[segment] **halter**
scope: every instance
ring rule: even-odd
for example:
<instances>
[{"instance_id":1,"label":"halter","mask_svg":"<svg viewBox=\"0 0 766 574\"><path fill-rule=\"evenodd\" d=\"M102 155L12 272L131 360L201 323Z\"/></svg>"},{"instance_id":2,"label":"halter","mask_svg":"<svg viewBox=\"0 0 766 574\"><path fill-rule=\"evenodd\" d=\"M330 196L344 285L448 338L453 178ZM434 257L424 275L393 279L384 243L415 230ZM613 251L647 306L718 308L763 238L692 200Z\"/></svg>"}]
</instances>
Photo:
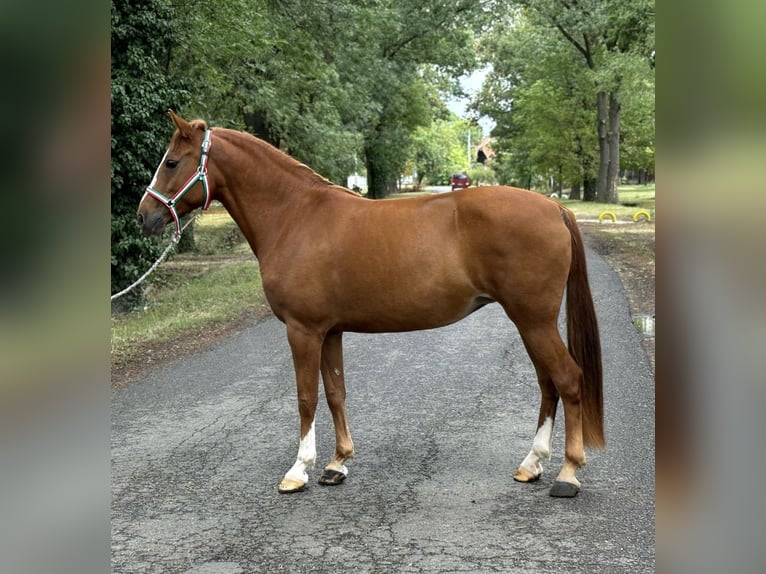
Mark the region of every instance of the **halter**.
<instances>
[{"instance_id":1,"label":"halter","mask_svg":"<svg viewBox=\"0 0 766 574\"><path fill-rule=\"evenodd\" d=\"M211 143L210 139L211 129L205 131L201 147L201 153L199 166L196 172L179 189L174 195L168 198L156 190L150 185L145 189L145 196L149 195L161 202L169 209L175 223L176 229L176 235L180 236L182 231L180 223L180 218L176 209L176 205L183 197L198 181L202 182L204 193L204 198L203 211L208 209L212 198L209 192L209 185L207 175L207 169L208 153Z\"/></svg>"}]
</instances>

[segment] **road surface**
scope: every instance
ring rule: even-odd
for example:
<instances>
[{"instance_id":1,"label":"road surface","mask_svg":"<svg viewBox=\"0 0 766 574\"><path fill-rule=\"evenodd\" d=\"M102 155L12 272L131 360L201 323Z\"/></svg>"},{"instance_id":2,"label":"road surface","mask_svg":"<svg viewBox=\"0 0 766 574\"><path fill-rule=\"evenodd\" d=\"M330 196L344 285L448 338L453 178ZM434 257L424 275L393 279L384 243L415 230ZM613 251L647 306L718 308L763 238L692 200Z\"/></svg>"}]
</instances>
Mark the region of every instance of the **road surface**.
<instances>
[{"instance_id":1,"label":"road surface","mask_svg":"<svg viewBox=\"0 0 766 574\"><path fill-rule=\"evenodd\" d=\"M588 250L589 270L601 327L604 358L607 449L589 452L589 462L578 474L584 488L575 499L554 499L547 494L563 458L563 408L559 408L552 456L539 483L517 484L510 477L531 447L540 398L534 374L517 333L498 305L489 305L460 323L443 329L405 334L365 335L348 333L344 336L350 425L358 457L349 463L349 479L338 488L313 484L303 494L279 495L276 486L297 454L298 420L290 353L281 323L270 318L201 353L114 392L112 404L112 571L118 573L240 574L262 572L381 572L628 573L654 572L654 379L619 280L600 257ZM321 395L317 417L318 461L312 481L333 455L334 437L329 413Z\"/></svg>"}]
</instances>

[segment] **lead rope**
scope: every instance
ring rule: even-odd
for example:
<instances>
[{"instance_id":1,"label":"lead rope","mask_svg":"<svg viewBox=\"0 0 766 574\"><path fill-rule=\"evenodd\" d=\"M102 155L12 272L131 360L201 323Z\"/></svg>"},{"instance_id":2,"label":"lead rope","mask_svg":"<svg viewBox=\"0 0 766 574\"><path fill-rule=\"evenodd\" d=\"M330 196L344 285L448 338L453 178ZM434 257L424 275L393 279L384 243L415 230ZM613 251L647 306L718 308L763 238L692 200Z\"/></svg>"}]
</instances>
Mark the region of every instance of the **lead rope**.
<instances>
[{"instance_id":1,"label":"lead rope","mask_svg":"<svg viewBox=\"0 0 766 574\"><path fill-rule=\"evenodd\" d=\"M115 294L111 295L110 302L130 292L144 281L161 263L169 253L178 243L184 230L196 219L198 214L195 214L180 230L180 232L174 232L170 242L164 251L151 267L137 280L129 286Z\"/></svg>"}]
</instances>

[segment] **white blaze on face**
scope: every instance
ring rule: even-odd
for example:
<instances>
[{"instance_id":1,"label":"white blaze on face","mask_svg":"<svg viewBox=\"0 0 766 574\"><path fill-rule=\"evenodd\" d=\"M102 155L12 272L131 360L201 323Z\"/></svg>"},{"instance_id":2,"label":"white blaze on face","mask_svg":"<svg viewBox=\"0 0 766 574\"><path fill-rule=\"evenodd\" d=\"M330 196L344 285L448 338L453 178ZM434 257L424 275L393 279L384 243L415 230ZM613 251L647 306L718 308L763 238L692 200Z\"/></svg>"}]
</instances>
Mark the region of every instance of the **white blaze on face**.
<instances>
[{"instance_id":1,"label":"white blaze on face","mask_svg":"<svg viewBox=\"0 0 766 574\"><path fill-rule=\"evenodd\" d=\"M305 483L308 482L308 477L307 470L313 468L316 460L316 447L315 424L313 420L309 431L301 440L296 461L292 468L286 473L285 478L293 478L301 481Z\"/></svg>"},{"instance_id":2,"label":"white blaze on face","mask_svg":"<svg viewBox=\"0 0 766 574\"><path fill-rule=\"evenodd\" d=\"M150 188L154 188L156 184L158 177L159 172L162 166L165 162L167 158L169 151L169 147L163 156L163 157L155 172L153 177L148 187ZM142 198L142 202L146 195L146 191Z\"/></svg>"},{"instance_id":3,"label":"white blaze on face","mask_svg":"<svg viewBox=\"0 0 766 574\"><path fill-rule=\"evenodd\" d=\"M521 466L535 475L542 474L542 469L541 460L548 460L550 456L552 436L553 422L552 417L547 417L537 431L533 443L532 449L522 463Z\"/></svg>"},{"instance_id":4,"label":"white blaze on face","mask_svg":"<svg viewBox=\"0 0 766 574\"><path fill-rule=\"evenodd\" d=\"M152 180L149 186L152 187L155 185L158 177L159 172L162 166L165 162L168 154L169 152L169 147L168 149L163 156L163 157L155 172Z\"/></svg>"}]
</instances>

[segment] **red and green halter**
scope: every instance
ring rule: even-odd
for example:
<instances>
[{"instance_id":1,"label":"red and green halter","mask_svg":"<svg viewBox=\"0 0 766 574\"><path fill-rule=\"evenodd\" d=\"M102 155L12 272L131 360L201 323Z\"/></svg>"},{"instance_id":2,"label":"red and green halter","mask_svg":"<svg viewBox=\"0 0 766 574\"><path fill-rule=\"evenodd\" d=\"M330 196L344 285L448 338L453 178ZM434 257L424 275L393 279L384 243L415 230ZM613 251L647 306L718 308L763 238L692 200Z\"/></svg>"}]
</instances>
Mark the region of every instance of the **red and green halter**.
<instances>
[{"instance_id":1,"label":"red and green halter","mask_svg":"<svg viewBox=\"0 0 766 574\"><path fill-rule=\"evenodd\" d=\"M211 129L205 131L201 147L201 153L199 166L197 170L179 189L176 193L169 198L153 188L150 184L145 191L145 195L149 195L164 204L169 210L175 223L177 236L181 234L180 218L176 209L176 205L183 197L198 181L202 183L204 194L203 210L208 210L212 198L209 191L209 185L207 175L207 169L208 153L211 143L210 139Z\"/></svg>"}]
</instances>

